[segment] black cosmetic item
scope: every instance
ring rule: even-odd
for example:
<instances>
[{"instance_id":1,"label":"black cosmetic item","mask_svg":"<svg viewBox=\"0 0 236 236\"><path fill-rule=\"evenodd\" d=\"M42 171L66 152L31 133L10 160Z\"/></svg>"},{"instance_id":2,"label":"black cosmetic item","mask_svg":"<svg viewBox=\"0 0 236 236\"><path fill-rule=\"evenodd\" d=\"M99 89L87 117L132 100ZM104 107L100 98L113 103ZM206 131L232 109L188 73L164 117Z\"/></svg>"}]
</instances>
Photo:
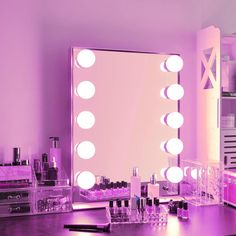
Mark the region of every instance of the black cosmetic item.
<instances>
[{"instance_id":1,"label":"black cosmetic item","mask_svg":"<svg viewBox=\"0 0 236 236\"><path fill-rule=\"evenodd\" d=\"M148 206L152 207L152 202L153 204L152 199L148 199L148 204L147 202Z\"/></svg>"},{"instance_id":2,"label":"black cosmetic item","mask_svg":"<svg viewBox=\"0 0 236 236\"><path fill-rule=\"evenodd\" d=\"M40 159L34 159L34 169L37 181L39 181L40 182L42 177L41 168L41 163Z\"/></svg>"},{"instance_id":3,"label":"black cosmetic item","mask_svg":"<svg viewBox=\"0 0 236 236\"><path fill-rule=\"evenodd\" d=\"M169 213L173 214L177 214L177 210L179 205L179 201L176 201L170 200L168 204L169 212Z\"/></svg>"},{"instance_id":4,"label":"black cosmetic item","mask_svg":"<svg viewBox=\"0 0 236 236\"><path fill-rule=\"evenodd\" d=\"M81 224L75 225L64 225L64 228L66 228L70 230L71 231L76 231L93 232L110 232L110 224L108 223L109 224L97 225L85 225Z\"/></svg>"},{"instance_id":5,"label":"black cosmetic item","mask_svg":"<svg viewBox=\"0 0 236 236\"><path fill-rule=\"evenodd\" d=\"M47 153L43 153L42 156L42 165L43 173L42 172L43 176L42 176L44 180L47 180L48 178L49 165L48 161L48 157Z\"/></svg>"},{"instance_id":6,"label":"black cosmetic item","mask_svg":"<svg viewBox=\"0 0 236 236\"><path fill-rule=\"evenodd\" d=\"M48 179L51 180L57 180L58 176L58 169L56 165L56 161L54 159L52 162L52 166L49 168L48 173Z\"/></svg>"},{"instance_id":7,"label":"black cosmetic item","mask_svg":"<svg viewBox=\"0 0 236 236\"><path fill-rule=\"evenodd\" d=\"M20 165L20 148L18 147L14 147L13 150L13 160L12 164L15 165Z\"/></svg>"},{"instance_id":8,"label":"black cosmetic item","mask_svg":"<svg viewBox=\"0 0 236 236\"><path fill-rule=\"evenodd\" d=\"M126 199L124 202L124 206L127 207L129 207L129 200Z\"/></svg>"}]
</instances>

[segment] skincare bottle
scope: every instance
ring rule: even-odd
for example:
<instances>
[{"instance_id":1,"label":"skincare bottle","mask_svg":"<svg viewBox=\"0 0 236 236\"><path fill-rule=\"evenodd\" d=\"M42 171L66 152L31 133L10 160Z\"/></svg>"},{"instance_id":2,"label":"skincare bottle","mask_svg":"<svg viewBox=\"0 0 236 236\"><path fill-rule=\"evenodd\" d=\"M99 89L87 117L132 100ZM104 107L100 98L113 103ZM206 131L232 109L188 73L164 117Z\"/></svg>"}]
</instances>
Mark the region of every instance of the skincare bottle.
<instances>
[{"instance_id":1,"label":"skincare bottle","mask_svg":"<svg viewBox=\"0 0 236 236\"><path fill-rule=\"evenodd\" d=\"M147 220L150 222L152 222L153 218L153 211L154 213L153 208L153 204L152 199L148 199L146 206Z\"/></svg>"},{"instance_id":2,"label":"skincare bottle","mask_svg":"<svg viewBox=\"0 0 236 236\"><path fill-rule=\"evenodd\" d=\"M140 222L146 222L147 220L146 205L146 199L145 198L141 198L140 201Z\"/></svg>"},{"instance_id":3,"label":"skincare bottle","mask_svg":"<svg viewBox=\"0 0 236 236\"><path fill-rule=\"evenodd\" d=\"M116 214L117 222L121 222L122 220L122 203L120 199L119 198L116 202L116 206L117 206L116 210Z\"/></svg>"},{"instance_id":4,"label":"skincare bottle","mask_svg":"<svg viewBox=\"0 0 236 236\"><path fill-rule=\"evenodd\" d=\"M13 147L13 161L12 165L20 165L20 148L19 147L15 147L14 149Z\"/></svg>"},{"instance_id":5,"label":"skincare bottle","mask_svg":"<svg viewBox=\"0 0 236 236\"><path fill-rule=\"evenodd\" d=\"M52 140L52 145L50 149L50 162L54 161L53 160L54 157L55 159L55 160L57 164L59 179L63 178L62 177L62 173L61 156L61 149L59 147L59 137L51 137L48 139Z\"/></svg>"},{"instance_id":6,"label":"skincare bottle","mask_svg":"<svg viewBox=\"0 0 236 236\"><path fill-rule=\"evenodd\" d=\"M188 203L186 202L183 203L182 215L182 219L184 220L188 220L189 218L189 216Z\"/></svg>"},{"instance_id":7,"label":"skincare bottle","mask_svg":"<svg viewBox=\"0 0 236 236\"><path fill-rule=\"evenodd\" d=\"M178 218L182 218L183 202L184 201L179 201L179 204L177 210L177 216Z\"/></svg>"},{"instance_id":8,"label":"skincare bottle","mask_svg":"<svg viewBox=\"0 0 236 236\"><path fill-rule=\"evenodd\" d=\"M116 221L115 216L116 212L115 211L114 203L111 199L109 202L109 209L111 220L111 222L115 222Z\"/></svg>"},{"instance_id":9,"label":"skincare bottle","mask_svg":"<svg viewBox=\"0 0 236 236\"><path fill-rule=\"evenodd\" d=\"M55 157L52 159L51 166L48 171L48 179L51 180L57 180L58 178L58 171L57 164L55 158Z\"/></svg>"},{"instance_id":10,"label":"skincare bottle","mask_svg":"<svg viewBox=\"0 0 236 236\"><path fill-rule=\"evenodd\" d=\"M139 175L138 177L138 169L139 168L135 167L133 169L133 174L130 179L130 195L131 199L133 197L139 197L140 199L141 195L141 179Z\"/></svg>"},{"instance_id":11,"label":"skincare bottle","mask_svg":"<svg viewBox=\"0 0 236 236\"><path fill-rule=\"evenodd\" d=\"M43 176L42 175L43 179L43 180L47 180L48 178L49 163L48 162L48 155L45 153L43 153L42 156L42 162Z\"/></svg>"},{"instance_id":12,"label":"skincare bottle","mask_svg":"<svg viewBox=\"0 0 236 236\"><path fill-rule=\"evenodd\" d=\"M154 174L151 176L150 183L148 183L148 197L152 199L155 198L159 198L159 184L157 182L157 176L158 175Z\"/></svg>"}]
</instances>

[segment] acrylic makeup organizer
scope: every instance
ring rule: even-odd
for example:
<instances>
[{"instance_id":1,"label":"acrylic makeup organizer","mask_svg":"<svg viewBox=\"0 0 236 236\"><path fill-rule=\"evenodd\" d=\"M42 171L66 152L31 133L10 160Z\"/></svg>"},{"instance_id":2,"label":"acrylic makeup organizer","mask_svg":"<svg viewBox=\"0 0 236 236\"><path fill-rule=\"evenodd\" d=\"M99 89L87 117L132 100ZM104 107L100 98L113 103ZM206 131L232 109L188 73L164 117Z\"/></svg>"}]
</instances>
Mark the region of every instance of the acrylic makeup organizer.
<instances>
[{"instance_id":1,"label":"acrylic makeup organizer","mask_svg":"<svg viewBox=\"0 0 236 236\"><path fill-rule=\"evenodd\" d=\"M5 181L0 181L2 185L0 188L0 217L20 216L25 215L32 215L53 213L68 212L72 211L72 189L65 175L63 175L63 178L56 181L54 186L43 186L38 183L36 179L35 174L30 165L29 167L31 171L31 177L32 177L29 181L25 182L22 180L14 180L8 181L4 183L5 187L3 189L3 182ZM0 168L7 168L10 170L11 166L0 166ZM9 187L11 183L12 187ZM11 167L15 168L14 166Z\"/></svg>"},{"instance_id":2,"label":"acrylic makeup organizer","mask_svg":"<svg viewBox=\"0 0 236 236\"><path fill-rule=\"evenodd\" d=\"M223 182L223 171L221 167L218 163L212 163L204 164L197 162L189 161L181 161L181 165L184 171L184 179L180 184L180 188L181 196L190 203L197 206L212 205L222 204L223 200L223 188L222 190Z\"/></svg>"}]
</instances>

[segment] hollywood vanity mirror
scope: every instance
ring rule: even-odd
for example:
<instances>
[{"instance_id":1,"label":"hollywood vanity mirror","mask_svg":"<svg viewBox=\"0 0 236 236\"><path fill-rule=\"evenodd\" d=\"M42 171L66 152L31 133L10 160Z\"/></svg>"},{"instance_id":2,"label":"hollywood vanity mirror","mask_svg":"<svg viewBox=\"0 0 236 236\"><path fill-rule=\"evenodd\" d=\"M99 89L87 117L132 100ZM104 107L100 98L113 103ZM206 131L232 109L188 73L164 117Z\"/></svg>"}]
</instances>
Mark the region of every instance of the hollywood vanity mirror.
<instances>
[{"instance_id":1,"label":"hollywood vanity mirror","mask_svg":"<svg viewBox=\"0 0 236 236\"><path fill-rule=\"evenodd\" d=\"M156 172L156 178L160 183L160 195L173 194L173 191L167 191L165 179L163 175L165 168L178 165L178 157L183 148L183 144L179 137L179 129L183 123L183 117L179 112L179 101L183 95L183 89L179 84L179 71L183 65L182 59L176 55L167 55L151 53L87 49L78 48L74 47L71 52L72 87L71 91L72 99L72 172L73 186L80 192L75 190L74 196L75 202L79 199L90 201L103 200L109 198L129 195L129 182L134 167L138 167L142 182L149 182L152 174Z\"/></svg>"}]
</instances>

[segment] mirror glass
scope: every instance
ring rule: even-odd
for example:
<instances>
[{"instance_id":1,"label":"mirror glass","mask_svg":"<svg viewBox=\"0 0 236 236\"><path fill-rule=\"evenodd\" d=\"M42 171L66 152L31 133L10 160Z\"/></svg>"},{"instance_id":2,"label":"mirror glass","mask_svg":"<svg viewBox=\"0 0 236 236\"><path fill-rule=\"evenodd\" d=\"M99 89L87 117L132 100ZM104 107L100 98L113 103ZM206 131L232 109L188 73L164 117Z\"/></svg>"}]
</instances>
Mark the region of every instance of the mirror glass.
<instances>
[{"instance_id":1,"label":"mirror glass","mask_svg":"<svg viewBox=\"0 0 236 236\"><path fill-rule=\"evenodd\" d=\"M92 188L94 181L98 182L99 176L104 176L112 182L120 181L129 182L133 167L138 167L142 182L148 182L152 174L156 172L158 181L164 181L160 171L169 166L171 161L177 163L178 150L182 145L174 140L178 137L178 129L184 120L177 113L179 100L175 100L175 96L181 96L181 90L176 89L178 82L178 72L167 72L163 63L170 55L151 53L101 50L73 48L71 57L72 65L72 138L73 169L74 187L79 181L86 188ZM167 94L170 99L164 98Z\"/></svg>"}]
</instances>

